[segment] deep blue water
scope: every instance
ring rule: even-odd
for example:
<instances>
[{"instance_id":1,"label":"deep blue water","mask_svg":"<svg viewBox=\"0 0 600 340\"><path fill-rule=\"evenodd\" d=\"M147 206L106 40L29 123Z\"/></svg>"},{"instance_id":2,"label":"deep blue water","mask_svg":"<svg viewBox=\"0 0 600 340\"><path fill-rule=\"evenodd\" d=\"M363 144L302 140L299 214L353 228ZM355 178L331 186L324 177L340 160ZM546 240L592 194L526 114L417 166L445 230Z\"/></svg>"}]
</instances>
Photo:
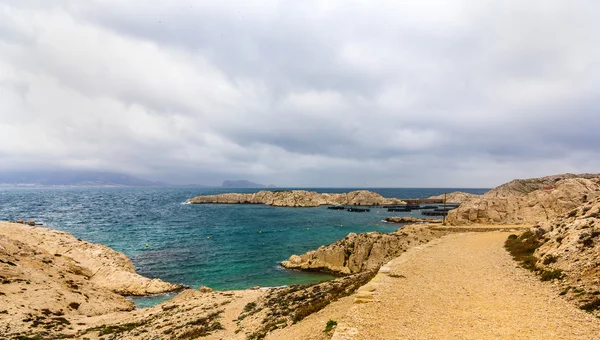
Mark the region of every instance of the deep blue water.
<instances>
[{"instance_id":1,"label":"deep blue water","mask_svg":"<svg viewBox=\"0 0 600 340\"><path fill-rule=\"evenodd\" d=\"M328 275L285 270L279 267L278 263L293 254L299 254L339 240L351 232L381 231L390 233L400 226L381 222L385 217L406 215L418 217L419 213L389 213L383 209L373 209L368 213L353 213L319 208L285 208L260 205L195 205L183 204L188 197L227 192L255 192L259 189L157 188L73 188L0 189L0 220L32 219L42 222L49 227L69 232L81 239L106 245L129 256L140 274L194 287L205 285L219 290L242 289L253 286L275 286L313 282L329 279ZM475 193L484 193L487 189L377 189L369 189L386 197L419 198L458 190ZM355 188L309 189L320 192L349 192ZM155 303L159 298L137 300L140 305Z\"/></svg>"}]
</instances>

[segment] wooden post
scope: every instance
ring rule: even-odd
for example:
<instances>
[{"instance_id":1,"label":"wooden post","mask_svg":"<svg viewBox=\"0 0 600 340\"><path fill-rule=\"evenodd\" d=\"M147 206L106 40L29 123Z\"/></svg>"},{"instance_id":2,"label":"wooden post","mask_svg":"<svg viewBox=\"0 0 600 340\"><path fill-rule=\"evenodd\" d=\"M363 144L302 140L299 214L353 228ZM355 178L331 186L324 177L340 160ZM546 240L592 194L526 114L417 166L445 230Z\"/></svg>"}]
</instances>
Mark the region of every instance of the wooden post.
<instances>
[{"instance_id":1,"label":"wooden post","mask_svg":"<svg viewBox=\"0 0 600 340\"><path fill-rule=\"evenodd\" d=\"M443 221L442 225L447 225L445 224L446 212L447 214L446 209L446 193L444 193L444 208Z\"/></svg>"}]
</instances>

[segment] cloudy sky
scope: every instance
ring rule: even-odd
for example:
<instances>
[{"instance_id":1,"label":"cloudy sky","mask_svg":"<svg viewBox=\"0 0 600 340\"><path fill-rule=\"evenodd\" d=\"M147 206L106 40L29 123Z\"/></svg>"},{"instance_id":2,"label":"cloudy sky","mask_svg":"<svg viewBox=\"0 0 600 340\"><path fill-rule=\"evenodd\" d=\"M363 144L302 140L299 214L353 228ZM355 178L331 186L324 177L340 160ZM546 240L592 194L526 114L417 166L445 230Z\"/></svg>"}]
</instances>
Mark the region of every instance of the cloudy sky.
<instances>
[{"instance_id":1,"label":"cloudy sky","mask_svg":"<svg viewBox=\"0 0 600 340\"><path fill-rule=\"evenodd\" d=\"M246 179L283 186L316 186L491 187L509 180L565 172L600 172L600 1L515 0L397 1L250 1L0 0L0 170L43 168L108 170L175 183L215 184L227 179Z\"/></svg>"}]
</instances>

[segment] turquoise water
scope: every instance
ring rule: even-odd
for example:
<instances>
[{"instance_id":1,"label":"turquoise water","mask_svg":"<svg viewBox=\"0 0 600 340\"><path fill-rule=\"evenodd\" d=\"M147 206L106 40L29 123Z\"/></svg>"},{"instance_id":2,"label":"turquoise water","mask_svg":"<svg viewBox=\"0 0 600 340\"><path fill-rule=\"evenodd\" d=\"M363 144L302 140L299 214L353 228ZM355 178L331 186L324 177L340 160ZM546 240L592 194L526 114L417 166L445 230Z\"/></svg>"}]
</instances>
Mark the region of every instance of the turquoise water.
<instances>
[{"instance_id":1,"label":"turquoise water","mask_svg":"<svg viewBox=\"0 0 600 340\"><path fill-rule=\"evenodd\" d=\"M80 188L58 189L47 189L0 189L0 220L31 219L42 222L49 227L69 232L81 239L106 245L129 256L140 274L196 288L203 285L221 290L242 289L254 286L276 286L315 282L332 278L328 275L293 271L282 269L278 264L293 254L299 254L339 240L351 232L357 233L371 231L391 232L397 229L398 225L382 223L384 217L408 215L417 217L420 213L389 213L383 209L373 209L368 213L353 213L322 208L285 208L260 205L184 205L186 199L197 195L230 192L254 192L258 189L136 188ZM411 198L425 197L455 190L482 193L487 189L369 189L388 197ZM140 306L151 304L170 296L136 299ZM307 189L322 192L346 192L354 189Z\"/></svg>"}]
</instances>

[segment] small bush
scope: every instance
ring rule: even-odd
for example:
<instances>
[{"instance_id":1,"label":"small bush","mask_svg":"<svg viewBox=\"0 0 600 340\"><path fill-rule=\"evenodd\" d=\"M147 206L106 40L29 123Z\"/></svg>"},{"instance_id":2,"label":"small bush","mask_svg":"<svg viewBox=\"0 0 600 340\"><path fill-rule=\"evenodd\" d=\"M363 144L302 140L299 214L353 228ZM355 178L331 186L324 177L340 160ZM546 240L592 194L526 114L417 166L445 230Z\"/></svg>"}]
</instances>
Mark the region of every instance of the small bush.
<instances>
[{"instance_id":1,"label":"small bush","mask_svg":"<svg viewBox=\"0 0 600 340\"><path fill-rule=\"evenodd\" d=\"M564 238L562 237L557 237L556 241L560 244L561 244Z\"/></svg>"},{"instance_id":2,"label":"small bush","mask_svg":"<svg viewBox=\"0 0 600 340\"><path fill-rule=\"evenodd\" d=\"M526 231L520 236L515 238L510 236L505 242L505 247L513 257L516 261L521 262L522 266L527 269L534 270L538 259L535 257L533 255L536 249L542 244L536 236L530 231Z\"/></svg>"},{"instance_id":3,"label":"small bush","mask_svg":"<svg viewBox=\"0 0 600 340\"><path fill-rule=\"evenodd\" d=\"M541 280L544 281L549 281L555 279L560 279L563 277L563 273L562 270L554 270L550 271L546 270L542 270L541 273Z\"/></svg>"},{"instance_id":4,"label":"small bush","mask_svg":"<svg viewBox=\"0 0 600 340\"><path fill-rule=\"evenodd\" d=\"M326 327L323 332L324 333L328 333L332 331L337 325L337 322L334 320L329 320L326 325Z\"/></svg>"},{"instance_id":5,"label":"small bush","mask_svg":"<svg viewBox=\"0 0 600 340\"><path fill-rule=\"evenodd\" d=\"M543 261L544 266L545 265L549 265L549 264L557 262L558 258L556 256L550 255L546 257L545 257Z\"/></svg>"},{"instance_id":6,"label":"small bush","mask_svg":"<svg viewBox=\"0 0 600 340\"><path fill-rule=\"evenodd\" d=\"M600 298L597 298L593 300L580 306L580 309L590 312L600 309Z\"/></svg>"},{"instance_id":7,"label":"small bush","mask_svg":"<svg viewBox=\"0 0 600 340\"><path fill-rule=\"evenodd\" d=\"M252 310L257 306L255 302L251 302L247 304L246 304L243 310L245 311L243 312L248 312Z\"/></svg>"},{"instance_id":8,"label":"small bush","mask_svg":"<svg viewBox=\"0 0 600 340\"><path fill-rule=\"evenodd\" d=\"M576 216L578 212L576 208L575 210L572 210L568 215L568 217L574 217Z\"/></svg>"}]
</instances>

